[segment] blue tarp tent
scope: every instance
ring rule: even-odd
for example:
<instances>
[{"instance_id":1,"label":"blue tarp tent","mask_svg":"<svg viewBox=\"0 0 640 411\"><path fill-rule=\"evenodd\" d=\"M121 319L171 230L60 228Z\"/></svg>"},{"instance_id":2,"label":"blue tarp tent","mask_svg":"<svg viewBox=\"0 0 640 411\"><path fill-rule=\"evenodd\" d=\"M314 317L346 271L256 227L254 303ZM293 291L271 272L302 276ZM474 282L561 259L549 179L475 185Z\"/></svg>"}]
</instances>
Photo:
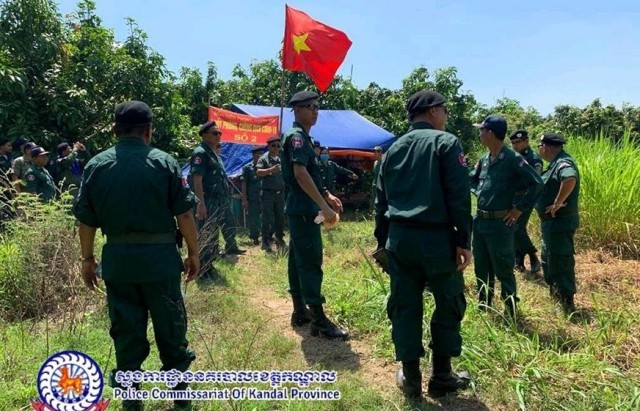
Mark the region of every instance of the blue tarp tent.
<instances>
[{"instance_id":1,"label":"blue tarp tent","mask_svg":"<svg viewBox=\"0 0 640 411\"><path fill-rule=\"evenodd\" d=\"M320 110L317 123L311 130L312 137L333 150L343 150L348 149L353 150L370 151L376 146L380 146L386 151L393 141L394 135L371 122L353 110ZM223 143L221 153L227 173L231 178L240 175L243 166L252 160L251 145L245 145L230 143ZM253 116L280 115L280 107L247 105L243 104L233 104L230 111ZM292 125L295 118L290 108L285 108L282 125L285 134ZM188 169L188 164L183 170L183 175Z\"/></svg>"}]
</instances>

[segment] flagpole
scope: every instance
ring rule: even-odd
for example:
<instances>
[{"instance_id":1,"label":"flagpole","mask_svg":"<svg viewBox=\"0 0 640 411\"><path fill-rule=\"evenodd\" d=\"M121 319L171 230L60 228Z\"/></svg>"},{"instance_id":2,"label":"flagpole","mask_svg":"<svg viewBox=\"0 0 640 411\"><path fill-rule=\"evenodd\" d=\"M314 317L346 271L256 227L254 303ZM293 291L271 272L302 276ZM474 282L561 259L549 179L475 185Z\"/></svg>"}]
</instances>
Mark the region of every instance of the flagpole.
<instances>
[{"instance_id":1,"label":"flagpole","mask_svg":"<svg viewBox=\"0 0 640 411\"><path fill-rule=\"evenodd\" d=\"M285 90L285 70L283 66L282 68L281 82L280 109L279 128L280 136L284 135L283 134L283 114L284 110Z\"/></svg>"}]
</instances>

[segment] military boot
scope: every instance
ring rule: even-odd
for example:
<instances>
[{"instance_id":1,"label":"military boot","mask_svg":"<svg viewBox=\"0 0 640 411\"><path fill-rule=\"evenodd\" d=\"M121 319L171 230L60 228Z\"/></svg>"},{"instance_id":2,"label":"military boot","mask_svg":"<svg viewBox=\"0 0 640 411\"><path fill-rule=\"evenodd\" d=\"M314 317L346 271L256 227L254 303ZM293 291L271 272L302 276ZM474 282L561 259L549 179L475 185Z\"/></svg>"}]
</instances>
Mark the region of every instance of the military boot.
<instances>
[{"instance_id":1,"label":"military boot","mask_svg":"<svg viewBox=\"0 0 640 411\"><path fill-rule=\"evenodd\" d=\"M535 252L531 252L533 253L529 253L529 258L531 269L531 274L536 274L540 272L541 268L541 263L537 256Z\"/></svg>"},{"instance_id":2,"label":"military boot","mask_svg":"<svg viewBox=\"0 0 640 411\"><path fill-rule=\"evenodd\" d=\"M490 293L488 295L484 288L479 292L478 297L479 304L478 307L481 311L486 312L488 311L492 304L493 293Z\"/></svg>"},{"instance_id":3,"label":"military boot","mask_svg":"<svg viewBox=\"0 0 640 411\"><path fill-rule=\"evenodd\" d=\"M506 318L510 320L515 320L517 316L517 303L519 300L516 296L511 296L506 299L505 298L504 303L505 307L504 312Z\"/></svg>"},{"instance_id":4,"label":"military boot","mask_svg":"<svg viewBox=\"0 0 640 411\"><path fill-rule=\"evenodd\" d=\"M519 272L524 273L526 269L525 270L524 261L524 255L519 252L515 252L515 260L514 269Z\"/></svg>"},{"instance_id":5,"label":"military boot","mask_svg":"<svg viewBox=\"0 0 640 411\"><path fill-rule=\"evenodd\" d=\"M266 252L268 253L272 253L273 251L269 242L270 241L264 240L262 242L261 249Z\"/></svg>"},{"instance_id":6,"label":"military boot","mask_svg":"<svg viewBox=\"0 0 640 411\"><path fill-rule=\"evenodd\" d=\"M433 355L433 372L428 384L428 394L433 397L442 397L448 393L452 393L468 387L470 382L470 377L469 373L465 371L461 372L452 372L451 361L451 357L447 356L441 356Z\"/></svg>"},{"instance_id":7,"label":"military boot","mask_svg":"<svg viewBox=\"0 0 640 411\"><path fill-rule=\"evenodd\" d=\"M308 323L312 321L312 316L310 311L303 302L302 297L298 296L292 296L293 302L293 306L294 310L291 316L291 326L295 328L303 326Z\"/></svg>"},{"instance_id":8,"label":"military boot","mask_svg":"<svg viewBox=\"0 0 640 411\"><path fill-rule=\"evenodd\" d=\"M402 389L403 393L406 398L413 399L420 398L422 393L422 377L419 365L419 360L413 361L402 361L402 368L398 369L396 376L396 383L398 387Z\"/></svg>"},{"instance_id":9,"label":"military boot","mask_svg":"<svg viewBox=\"0 0 640 411\"><path fill-rule=\"evenodd\" d=\"M561 296L560 299L564 312L568 315L577 311L576 308L574 301L574 297L575 296L572 295L568 296Z\"/></svg>"},{"instance_id":10,"label":"military boot","mask_svg":"<svg viewBox=\"0 0 640 411\"><path fill-rule=\"evenodd\" d=\"M312 336L319 336L328 339L341 339L345 340L348 339L348 333L337 326L325 316L322 305L309 305L312 317L312 322L310 331Z\"/></svg>"}]
</instances>

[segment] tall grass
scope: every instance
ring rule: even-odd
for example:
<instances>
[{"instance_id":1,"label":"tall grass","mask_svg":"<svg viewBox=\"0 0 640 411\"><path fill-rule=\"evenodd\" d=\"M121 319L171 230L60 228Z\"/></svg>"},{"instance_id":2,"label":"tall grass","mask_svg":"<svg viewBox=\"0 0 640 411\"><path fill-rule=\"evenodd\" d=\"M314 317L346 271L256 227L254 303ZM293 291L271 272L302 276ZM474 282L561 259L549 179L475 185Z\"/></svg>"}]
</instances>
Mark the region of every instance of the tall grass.
<instances>
[{"instance_id":1,"label":"tall grass","mask_svg":"<svg viewBox=\"0 0 640 411\"><path fill-rule=\"evenodd\" d=\"M579 232L580 240L588 246L608 249L635 257L640 256L640 197L640 146L630 138L629 132L616 142L602 134L591 138L576 136L569 139L567 150L575 159L580 170L581 182L580 204L581 226Z\"/></svg>"}]
</instances>

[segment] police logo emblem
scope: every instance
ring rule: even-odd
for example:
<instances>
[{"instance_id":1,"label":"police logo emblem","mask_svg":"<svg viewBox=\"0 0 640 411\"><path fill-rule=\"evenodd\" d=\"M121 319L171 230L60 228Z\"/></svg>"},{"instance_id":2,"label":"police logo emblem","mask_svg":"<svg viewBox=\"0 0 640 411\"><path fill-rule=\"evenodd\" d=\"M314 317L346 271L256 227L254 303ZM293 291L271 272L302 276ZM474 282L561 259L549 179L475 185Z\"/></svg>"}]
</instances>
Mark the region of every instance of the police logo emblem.
<instances>
[{"instance_id":1,"label":"police logo emblem","mask_svg":"<svg viewBox=\"0 0 640 411\"><path fill-rule=\"evenodd\" d=\"M303 142L301 138L299 137L294 137L292 140L292 146L297 149L297 148L301 148L303 146Z\"/></svg>"},{"instance_id":2,"label":"police logo emblem","mask_svg":"<svg viewBox=\"0 0 640 411\"><path fill-rule=\"evenodd\" d=\"M27 179L30 181L35 181L36 177L35 179L35 175L31 174L27 176Z\"/></svg>"},{"instance_id":3,"label":"police logo emblem","mask_svg":"<svg viewBox=\"0 0 640 411\"><path fill-rule=\"evenodd\" d=\"M195 156L193 162L194 160L194 164L198 165L202 163L202 159L198 156Z\"/></svg>"},{"instance_id":4,"label":"police logo emblem","mask_svg":"<svg viewBox=\"0 0 640 411\"><path fill-rule=\"evenodd\" d=\"M467 167L467 163L465 155L462 153L460 153L458 157L458 160L460 164L464 167Z\"/></svg>"},{"instance_id":5,"label":"police logo emblem","mask_svg":"<svg viewBox=\"0 0 640 411\"><path fill-rule=\"evenodd\" d=\"M53 355L44 362L37 376L37 385L40 401L32 401L33 410L41 411L101 411L107 408L109 401L101 400L104 383L102 372L96 362L86 354L75 351L65 351Z\"/></svg>"}]
</instances>

